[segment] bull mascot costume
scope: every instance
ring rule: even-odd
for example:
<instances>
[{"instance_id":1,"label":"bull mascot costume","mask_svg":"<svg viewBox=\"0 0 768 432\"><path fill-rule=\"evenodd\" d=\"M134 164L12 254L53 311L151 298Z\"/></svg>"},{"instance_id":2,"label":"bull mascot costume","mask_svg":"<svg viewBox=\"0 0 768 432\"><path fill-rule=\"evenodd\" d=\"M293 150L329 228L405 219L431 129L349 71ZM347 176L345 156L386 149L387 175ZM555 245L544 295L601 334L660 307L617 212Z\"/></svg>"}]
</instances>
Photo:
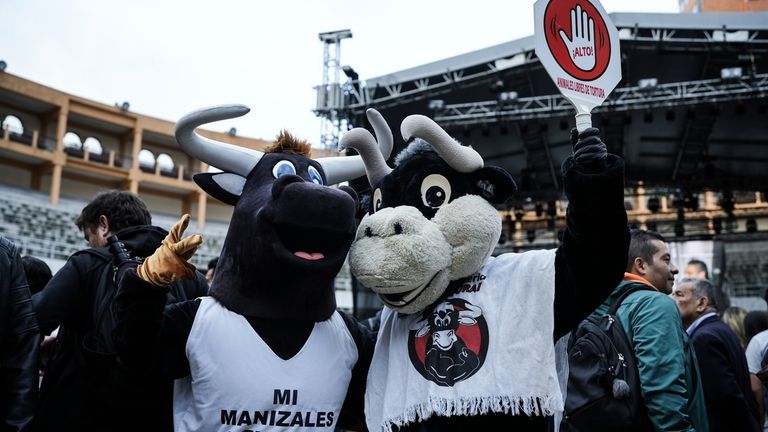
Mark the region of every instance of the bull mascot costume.
<instances>
[{"instance_id":1,"label":"bull mascot costume","mask_svg":"<svg viewBox=\"0 0 768 432\"><path fill-rule=\"evenodd\" d=\"M491 256L502 230L501 218L494 205L501 205L517 191L512 176L498 167L486 166L477 151L456 141L432 120L419 114L404 118L400 131L407 146L396 158L392 169L380 152L376 139L388 139L357 127L343 136L341 146L354 148L362 155L372 192L369 212L360 223L349 257L352 272L362 284L377 293L384 305L365 395L365 418L370 431L504 430L515 431L546 431L554 415L563 411L563 400L556 371L554 342L574 328L602 302L622 279L629 241L623 197L623 160L608 153L595 128L570 136L575 151L561 166L569 205L562 244L556 249Z\"/></svg>"},{"instance_id":2,"label":"bull mascot costume","mask_svg":"<svg viewBox=\"0 0 768 432\"><path fill-rule=\"evenodd\" d=\"M344 262L356 231L357 196L350 187L332 188L328 186L365 175L360 156L309 159L310 145L282 132L274 146L263 153L218 142L199 136L193 129L202 124L244 115L249 110L242 106L221 106L198 111L181 118L176 127L176 139L187 154L224 171L194 175L195 181L212 196L235 207L209 296L164 308L165 288L172 280L194 274L195 268L186 262L203 240L197 235L181 238L190 218L186 214L155 253L139 265L123 259L118 271L119 291L116 300L117 327L114 334L122 363L131 371L159 374L158 379L174 379L174 427L176 431L323 430L333 431L335 427L361 428L364 384L374 337L353 319L336 311L333 280ZM390 136L382 140L383 157L387 157L392 147L391 133L381 117L374 124L377 135Z\"/></svg>"}]
</instances>

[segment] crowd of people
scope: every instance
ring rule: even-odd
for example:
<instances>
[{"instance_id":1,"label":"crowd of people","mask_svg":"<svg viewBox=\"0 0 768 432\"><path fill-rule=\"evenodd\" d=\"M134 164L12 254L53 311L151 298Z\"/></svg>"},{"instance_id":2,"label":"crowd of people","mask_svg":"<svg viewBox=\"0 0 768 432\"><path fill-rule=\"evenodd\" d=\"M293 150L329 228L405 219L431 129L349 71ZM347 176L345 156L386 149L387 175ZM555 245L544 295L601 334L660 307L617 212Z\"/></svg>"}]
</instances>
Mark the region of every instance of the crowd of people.
<instances>
[{"instance_id":1,"label":"crowd of people","mask_svg":"<svg viewBox=\"0 0 768 432\"><path fill-rule=\"evenodd\" d=\"M219 312L198 301L191 313L187 302L207 296L219 264L216 258L190 278L176 280L157 268L184 266L156 253L161 249L180 251L182 227L168 230L151 225L151 214L139 196L125 191L105 191L88 203L75 222L89 247L74 254L54 275L42 260L21 256L13 243L0 236L0 358L0 431L173 430L174 383L160 377L189 375L189 368L201 367L173 357L191 349L190 330L178 341L161 332L155 341L132 340L125 326L145 327L161 319L179 328L192 326L196 314ZM656 232L633 229L630 233L625 277L593 314L605 314L616 299L631 289L641 288L624 297L615 315L630 341L636 362L647 421L643 430L678 431L761 431L766 420L764 383L768 383L768 313L729 307L710 280L704 261L692 260L680 278L665 239ZM174 345L163 359L134 358L114 345L113 333L123 336L121 343L139 348L154 343ZM121 283L126 274L119 259L123 252L139 277L153 285L170 287L165 291L147 292L144 287L123 291ZM242 426L239 430L252 430L261 408L253 406L251 413L221 410L221 424ZM338 427L330 407L327 414L307 412L285 430L301 427ZM298 353L302 346L288 347L274 339L275 352L290 352L283 361ZM476 323L479 315L473 308L463 306L463 323ZM362 325L375 336L382 319L380 314ZM275 392L274 399L295 400L297 394ZM552 420L550 429L570 430L567 420L558 426ZM253 328L260 331L266 321L248 321ZM196 246L191 245L178 254L188 258ZM360 353L364 352L359 342L367 332L354 335ZM171 373L163 368L178 364L187 365ZM161 308L176 309L172 315L158 314ZM195 394L198 403L205 403L206 395ZM158 302L141 299L162 296ZM280 424L273 414L270 425ZM115 298L132 296L129 302Z\"/></svg>"}]
</instances>

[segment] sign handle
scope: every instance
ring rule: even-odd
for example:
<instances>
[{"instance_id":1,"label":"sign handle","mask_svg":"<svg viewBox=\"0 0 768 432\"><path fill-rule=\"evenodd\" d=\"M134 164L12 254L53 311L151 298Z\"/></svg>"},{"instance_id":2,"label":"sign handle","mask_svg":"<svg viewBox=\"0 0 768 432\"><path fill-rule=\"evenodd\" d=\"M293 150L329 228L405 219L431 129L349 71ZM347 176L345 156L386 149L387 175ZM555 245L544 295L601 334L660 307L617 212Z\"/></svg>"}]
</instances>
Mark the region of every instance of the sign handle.
<instances>
[{"instance_id":1,"label":"sign handle","mask_svg":"<svg viewBox=\"0 0 768 432\"><path fill-rule=\"evenodd\" d=\"M577 110L577 114L575 115L576 123L576 127L579 133L591 127L592 127L591 116L591 110L581 111L583 110Z\"/></svg>"}]
</instances>

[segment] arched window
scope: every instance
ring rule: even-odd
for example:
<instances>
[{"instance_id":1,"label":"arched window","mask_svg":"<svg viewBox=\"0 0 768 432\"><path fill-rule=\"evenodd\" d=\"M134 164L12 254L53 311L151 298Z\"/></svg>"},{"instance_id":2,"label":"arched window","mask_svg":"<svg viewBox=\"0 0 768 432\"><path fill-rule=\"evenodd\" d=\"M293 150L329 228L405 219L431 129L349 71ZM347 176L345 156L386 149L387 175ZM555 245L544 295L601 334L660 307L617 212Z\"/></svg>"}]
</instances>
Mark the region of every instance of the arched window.
<instances>
[{"instance_id":1,"label":"arched window","mask_svg":"<svg viewBox=\"0 0 768 432\"><path fill-rule=\"evenodd\" d=\"M97 138L93 137L87 137L83 143L84 150L92 153L101 155L103 152L103 148L100 142Z\"/></svg>"},{"instance_id":2,"label":"arched window","mask_svg":"<svg viewBox=\"0 0 768 432\"><path fill-rule=\"evenodd\" d=\"M75 149L79 150L83 147L81 139L76 133L72 132L67 132L63 138L64 147L67 148Z\"/></svg>"},{"instance_id":3,"label":"arched window","mask_svg":"<svg viewBox=\"0 0 768 432\"><path fill-rule=\"evenodd\" d=\"M146 149L142 149L139 153L139 163L140 167L153 168L155 164L155 156L151 151Z\"/></svg>"},{"instance_id":4,"label":"arched window","mask_svg":"<svg viewBox=\"0 0 768 432\"><path fill-rule=\"evenodd\" d=\"M2 123L2 129L8 129L10 133L22 135L24 131L24 128L20 119L15 116L11 115L7 115Z\"/></svg>"},{"instance_id":5,"label":"arched window","mask_svg":"<svg viewBox=\"0 0 768 432\"><path fill-rule=\"evenodd\" d=\"M161 171L173 171L174 163L171 157L168 154L164 153L157 156L157 160L156 161L159 166Z\"/></svg>"}]
</instances>

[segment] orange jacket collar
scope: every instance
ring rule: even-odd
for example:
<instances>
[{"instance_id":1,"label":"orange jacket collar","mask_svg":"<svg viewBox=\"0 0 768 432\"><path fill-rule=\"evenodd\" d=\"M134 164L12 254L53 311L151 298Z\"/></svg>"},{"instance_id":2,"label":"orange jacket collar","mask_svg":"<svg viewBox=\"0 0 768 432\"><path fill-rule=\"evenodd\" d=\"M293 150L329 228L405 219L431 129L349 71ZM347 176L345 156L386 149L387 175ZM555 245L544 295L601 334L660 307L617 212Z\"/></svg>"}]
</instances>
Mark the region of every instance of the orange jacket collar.
<instances>
[{"instance_id":1,"label":"orange jacket collar","mask_svg":"<svg viewBox=\"0 0 768 432\"><path fill-rule=\"evenodd\" d=\"M630 281L642 283L651 287L658 291L657 288L644 278L638 275L633 274L631 273L625 272L624 275L624 281Z\"/></svg>"}]
</instances>

